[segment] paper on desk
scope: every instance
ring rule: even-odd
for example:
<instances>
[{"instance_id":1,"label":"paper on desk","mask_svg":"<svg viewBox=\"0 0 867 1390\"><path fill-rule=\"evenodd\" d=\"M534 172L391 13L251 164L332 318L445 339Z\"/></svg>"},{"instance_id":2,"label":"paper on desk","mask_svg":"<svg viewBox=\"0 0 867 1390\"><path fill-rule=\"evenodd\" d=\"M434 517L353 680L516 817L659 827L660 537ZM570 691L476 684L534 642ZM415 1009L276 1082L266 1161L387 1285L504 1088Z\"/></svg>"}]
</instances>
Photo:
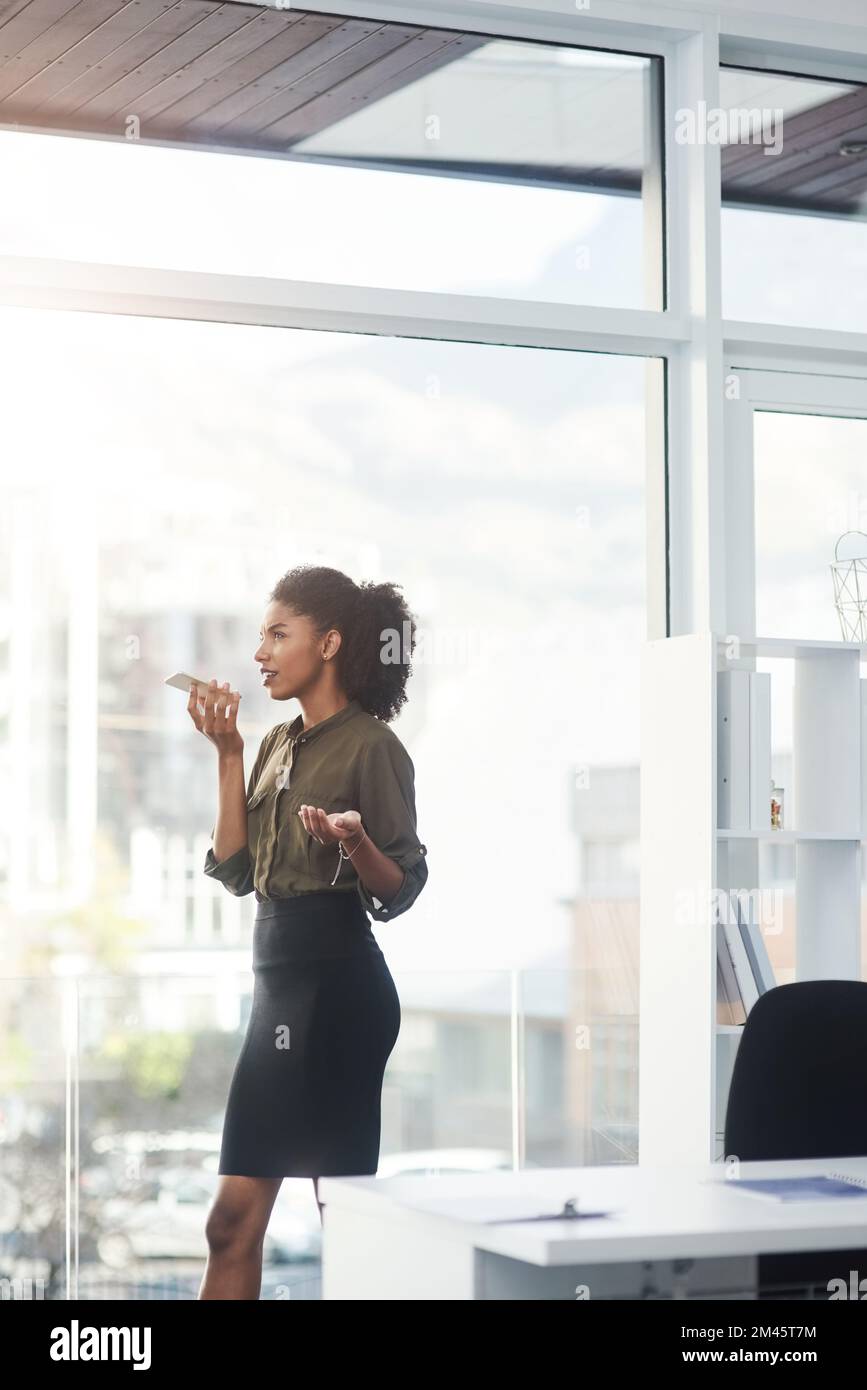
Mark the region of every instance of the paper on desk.
<instances>
[{"instance_id":1,"label":"paper on desk","mask_svg":"<svg viewBox=\"0 0 867 1390\"><path fill-rule=\"evenodd\" d=\"M841 1179L824 1176L807 1176L770 1179L725 1179L721 1185L730 1186L747 1194L768 1197L778 1201L823 1201L856 1197L867 1197L867 1191L858 1181Z\"/></svg>"},{"instance_id":2,"label":"paper on desk","mask_svg":"<svg viewBox=\"0 0 867 1390\"><path fill-rule=\"evenodd\" d=\"M495 1224L525 1221L560 1221L563 1225L572 1224L577 1220L608 1216L611 1212L594 1209L585 1211L579 1207L578 1217L561 1217L563 1203L523 1196L509 1197L495 1197L472 1196L468 1197L438 1197L407 1202L414 1209L478 1224Z\"/></svg>"}]
</instances>

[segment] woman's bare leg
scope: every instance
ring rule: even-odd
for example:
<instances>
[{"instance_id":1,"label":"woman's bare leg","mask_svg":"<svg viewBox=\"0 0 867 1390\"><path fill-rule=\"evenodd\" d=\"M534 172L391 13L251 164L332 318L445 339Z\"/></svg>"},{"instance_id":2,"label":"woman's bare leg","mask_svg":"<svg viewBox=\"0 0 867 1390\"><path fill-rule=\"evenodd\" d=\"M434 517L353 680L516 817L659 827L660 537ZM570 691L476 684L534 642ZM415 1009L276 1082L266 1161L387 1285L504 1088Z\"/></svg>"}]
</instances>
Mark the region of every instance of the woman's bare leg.
<instances>
[{"instance_id":1,"label":"woman's bare leg","mask_svg":"<svg viewBox=\"0 0 867 1390\"><path fill-rule=\"evenodd\" d=\"M199 1300L258 1300L261 1292L262 1252L264 1238L271 1212L283 1179L223 1175L206 1222L206 1232L209 1254L203 1279L198 1296Z\"/></svg>"}]
</instances>

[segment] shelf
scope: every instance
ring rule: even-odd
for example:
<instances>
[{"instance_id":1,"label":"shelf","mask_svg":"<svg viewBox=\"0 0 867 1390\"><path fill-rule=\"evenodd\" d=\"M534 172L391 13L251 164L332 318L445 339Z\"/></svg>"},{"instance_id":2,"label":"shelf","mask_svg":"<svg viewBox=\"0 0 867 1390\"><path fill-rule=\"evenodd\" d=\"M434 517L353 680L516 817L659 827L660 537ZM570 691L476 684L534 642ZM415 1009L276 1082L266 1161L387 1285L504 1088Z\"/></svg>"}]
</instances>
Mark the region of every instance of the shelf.
<instances>
[{"instance_id":1,"label":"shelf","mask_svg":"<svg viewBox=\"0 0 867 1390\"><path fill-rule=\"evenodd\" d=\"M718 1145L727 1095L745 1024L717 1022L717 1001L752 963L747 943L733 936L729 949L741 947L733 983L724 958L721 990L717 947L726 944L716 923L718 905L746 894L763 904L768 889L793 894L785 922L793 928L797 979L857 980L863 976L860 952L864 905L867 895L861 852L867 833L867 642L730 636L713 630L644 643L641 668L641 802L640 1065L639 1114L643 1162L670 1165L706 1163ZM773 714L779 689L780 662L762 658L787 658L794 668L791 695L791 777L784 830L771 828L768 797L775 749L767 731L767 683L770 675ZM784 876L790 884L764 883L759 845L786 845ZM773 964L776 982L790 977L789 957ZM693 910L672 912L690 885ZM720 777L729 775L731 811L720 795ZM744 673L756 670L761 679L750 689ZM741 672L730 682L720 672Z\"/></svg>"},{"instance_id":2,"label":"shelf","mask_svg":"<svg viewBox=\"0 0 867 1390\"><path fill-rule=\"evenodd\" d=\"M796 658L802 654L848 652L860 653L861 659L867 661L867 643L780 638L740 637L737 633L726 636L719 635L717 639L718 649L726 647L733 638L738 640L742 656L747 653L750 657Z\"/></svg>"},{"instance_id":3,"label":"shelf","mask_svg":"<svg viewBox=\"0 0 867 1390\"><path fill-rule=\"evenodd\" d=\"M845 835L834 832L783 830L735 830L717 829L716 833L717 839L775 841L785 843L795 843L799 841L860 842L865 838L860 832Z\"/></svg>"}]
</instances>

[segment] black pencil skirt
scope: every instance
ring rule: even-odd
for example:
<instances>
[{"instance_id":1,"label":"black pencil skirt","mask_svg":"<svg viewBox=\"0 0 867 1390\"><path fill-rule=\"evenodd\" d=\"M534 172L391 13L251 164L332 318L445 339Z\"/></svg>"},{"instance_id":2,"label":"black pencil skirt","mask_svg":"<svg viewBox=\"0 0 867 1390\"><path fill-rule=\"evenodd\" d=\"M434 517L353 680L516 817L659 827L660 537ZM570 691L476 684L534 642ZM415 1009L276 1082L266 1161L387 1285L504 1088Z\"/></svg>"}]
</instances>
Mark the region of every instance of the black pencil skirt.
<instances>
[{"instance_id":1,"label":"black pencil skirt","mask_svg":"<svg viewBox=\"0 0 867 1390\"><path fill-rule=\"evenodd\" d=\"M379 1163L382 1085L386 1063L398 1037L402 1015L396 987L357 893L340 890L324 890L284 899L259 901L253 928L253 1009L228 1092L218 1173L266 1177L374 1175Z\"/></svg>"}]
</instances>

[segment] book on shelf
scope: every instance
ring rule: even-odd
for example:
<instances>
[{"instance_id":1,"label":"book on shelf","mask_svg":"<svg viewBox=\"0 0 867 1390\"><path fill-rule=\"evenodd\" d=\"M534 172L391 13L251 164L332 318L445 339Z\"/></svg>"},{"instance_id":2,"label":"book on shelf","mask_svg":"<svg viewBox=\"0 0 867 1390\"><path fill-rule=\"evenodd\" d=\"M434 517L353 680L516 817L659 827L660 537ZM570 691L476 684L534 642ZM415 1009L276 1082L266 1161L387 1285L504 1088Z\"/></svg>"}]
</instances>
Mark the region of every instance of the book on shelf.
<instances>
[{"instance_id":1,"label":"book on shelf","mask_svg":"<svg viewBox=\"0 0 867 1390\"><path fill-rule=\"evenodd\" d=\"M776 980L763 935L761 924L750 920L744 921L740 902L735 896L735 907L738 927L743 945L749 960L752 974L758 993L762 994L775 987Z\"/></svg>"},{"instance_id":2,"label":"book on shelf","mask_svg":"<svg viewBox=\"0 0 867 1390\"><path fill-rule=\"evenodd\" d=\"M861 703L860 707L861 715L860 721L861 743L861 789L862 823L861 832L862 836L867 836L867 679L861 678L860 685Z\"/></svg>"},{"instance_id":3,"label":"book on shelf","mask_svg":"<svg viewBox=\"0 0 867 1390\"><path fill-rule=\"evenodd\" d=\"M735 830L770 830L771 740L771 678L769 674L736 669L717 672L718 753L717 784L717 823L720 828Z\"/></svg>"},{"instance_id":4,"label":"book on shelf","mask_svg":"<svg viewBox=\"0 0 867 1390\"><path fill-rule=\"evenodd\" d=\"M748 1014L759 995L759 990L753 974L751 962L743 941L739 924L726 920L722 925L745 1014Z\"/></svg>"},{"instance_id":5,"label":"book on shelf","mask_svg":"<svg viewBox=\"0 0 867 1390\"><path fill-rule=\"evenodd\" d=\"M737 830L750 828L750 792L749 757L743 754L749 747L749 672L742 670L717 672L718 714L718 824L721 828Z\"/></svg>"},{"instance_id":6,"label":"book on shelf","mask_svg":"<svg viewBox=\"0 0 867 1390\"><path fill-rule=\"evenodd\" d=\"M733 914L727 910L724 920L717 922L717 1023L741 1024L758 997L776 985L775 977L762 933L761 924L745 918L738 895L733 893L726 901L734 905Z\"/></svg>"},{"instance_id":7,"label":"book on shelf","mask_svg":"<svg viewBox=\"0 0 867 1390\"><path fill-rule=\"evenodd\" d=\"M745 1021L745 1011L722 925L717 923L717 1024L742 1025Z\"/></svg>"},{"instance_id":8,"label":"book on shelf","mask_svg":"<svg viewBox=\"0 0 867 1390\"><path fill-rule=\"evenodd\" d=\"M749 745L750 787L750 828L760 830L769 830L771 826L771 678L769 673L750 672Z\"/></svg>"}]
</instances>

